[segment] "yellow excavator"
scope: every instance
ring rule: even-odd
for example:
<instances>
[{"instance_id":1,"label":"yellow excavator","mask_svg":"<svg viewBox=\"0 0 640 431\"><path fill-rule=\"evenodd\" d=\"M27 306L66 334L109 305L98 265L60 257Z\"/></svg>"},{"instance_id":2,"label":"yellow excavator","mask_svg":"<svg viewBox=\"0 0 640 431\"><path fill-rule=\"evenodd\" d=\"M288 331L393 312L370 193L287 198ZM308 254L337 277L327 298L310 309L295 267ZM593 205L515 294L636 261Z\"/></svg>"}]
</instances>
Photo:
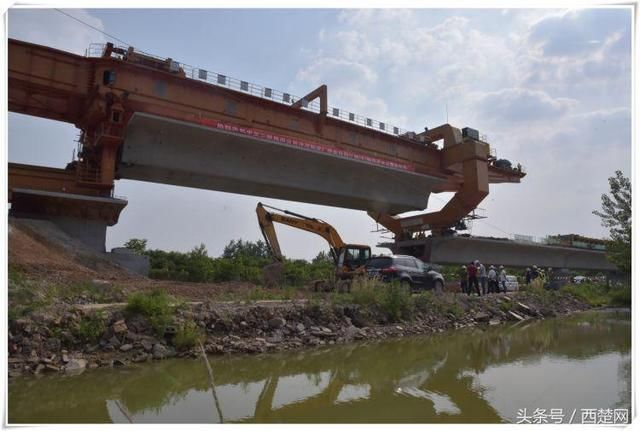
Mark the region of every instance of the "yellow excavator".
<instances>
[{"instance_id":1,"label":"yellow excavator","mask_svg":"<svg viewBox=\"0 0 640 431\"><path fill-rule=\"evenodd\" d=\"M366 262L371 256L371 250L369 246L356 244L346 244L332 225L319 219L298 214L285 210L258 203L256 210L260 227L267 245L275 261L274 263L264 268L264 277L266 285L276 285L282 278L284 256L283 258L275 230L274 223L279 223L316 234L324 238L330 244L330 252L335 264L335 288L340 292L349 291L353 278L366 274L364 266ZM334 286L326 280L318 280L313 283L313 289L317 291L325 291L332 290ZM267 208L279 212L268 211Z\"/></svg>"}]
</instances>

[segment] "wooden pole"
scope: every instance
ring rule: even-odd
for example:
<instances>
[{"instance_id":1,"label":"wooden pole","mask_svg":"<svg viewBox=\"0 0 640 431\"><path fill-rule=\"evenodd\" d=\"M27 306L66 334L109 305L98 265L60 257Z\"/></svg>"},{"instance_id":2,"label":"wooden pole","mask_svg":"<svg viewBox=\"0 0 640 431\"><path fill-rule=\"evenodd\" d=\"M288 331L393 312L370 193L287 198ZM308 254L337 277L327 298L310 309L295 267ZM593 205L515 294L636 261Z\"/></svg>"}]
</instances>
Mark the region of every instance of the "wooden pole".
<instances>
[{"instance_id":1,"label":"wooden pole","mask_svg":"<svg viewBox=\"0 0 640 431\"><path fill-rule=\"evenodd\" d=\"M127 408L121 404L119 400L115 400L115 403L116 405L126 418L127 419L129 423L133 423L133 420L131 414L129 413Z\"/></svg>"},{"instance_id":2,"label":"wooden pole","mask_svg":"<svg viewBox=\"0 0 640 431\"><path fill-rule=\"evenodd\" d=\"M215 405L217 411L220 419L220 423L224 423L224 421L222 413L215 388L214 378L212 369L209 362L205 351L203 346L201 342L198 342L202 355L204 361L208 372L210 385L211 387Z\"/></svg>"}]
</instances>

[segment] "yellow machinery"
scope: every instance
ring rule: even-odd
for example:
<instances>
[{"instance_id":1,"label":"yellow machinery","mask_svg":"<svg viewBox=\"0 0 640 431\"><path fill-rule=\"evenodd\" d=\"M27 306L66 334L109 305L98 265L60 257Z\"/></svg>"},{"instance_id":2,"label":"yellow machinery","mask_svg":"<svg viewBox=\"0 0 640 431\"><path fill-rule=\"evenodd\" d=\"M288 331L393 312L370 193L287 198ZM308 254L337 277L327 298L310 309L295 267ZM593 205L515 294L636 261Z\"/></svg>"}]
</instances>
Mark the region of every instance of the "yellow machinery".
<instances>
[{"instance_id":1,"label":"yellow machinery","mask_svg":"<svg viewBox=\"0 0 640 431\"><path fill-rule=\"evenodd\" d=\"M371 250L369 246L356 244L346 244L342 239L334 227L324 221L258 203L256 210L261 231L273 257L276 262L265 268L265 280L267 284L275 284L277 279L281 277L283 258L273 223L279 223L316 234L322 237L329 243L331 255L335 264L335 274L337 291L348 291L352 278L365 274L364 265L371 256ZM324 280L314 282L314 290L327 290L332 287ZM266 208L281 212L279 213L270 212Z\"/></svg>"}]
</instances>

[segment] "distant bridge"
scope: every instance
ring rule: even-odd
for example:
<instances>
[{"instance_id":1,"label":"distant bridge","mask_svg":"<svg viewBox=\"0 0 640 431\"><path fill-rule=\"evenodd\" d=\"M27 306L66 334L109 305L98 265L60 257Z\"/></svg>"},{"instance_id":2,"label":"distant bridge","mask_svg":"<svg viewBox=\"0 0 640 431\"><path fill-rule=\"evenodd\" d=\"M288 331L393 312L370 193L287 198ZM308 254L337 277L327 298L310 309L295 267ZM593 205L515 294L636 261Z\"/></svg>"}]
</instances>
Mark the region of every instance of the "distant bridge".
<instances>
[{"instance_id":1,"label":"distant bridge","mask_svg":"<svg viewBox=\"0 0 640 431\"><path fill-rule=\"evenodd\" d=\"M493 239L472 237L455 236L451 237L432 237L421 239L413 239L391 243L379 244L379 246L391 249L396 254L409 254L421 258L425 261L443 264L466 264L477 259L486 264L497 264L514 267L529 267L535 265L542 267L611 271L615 271L617 267L606 259L604 251L589 249L533 243L524 243L506 239Z\"/></svg>"}]
</instances>

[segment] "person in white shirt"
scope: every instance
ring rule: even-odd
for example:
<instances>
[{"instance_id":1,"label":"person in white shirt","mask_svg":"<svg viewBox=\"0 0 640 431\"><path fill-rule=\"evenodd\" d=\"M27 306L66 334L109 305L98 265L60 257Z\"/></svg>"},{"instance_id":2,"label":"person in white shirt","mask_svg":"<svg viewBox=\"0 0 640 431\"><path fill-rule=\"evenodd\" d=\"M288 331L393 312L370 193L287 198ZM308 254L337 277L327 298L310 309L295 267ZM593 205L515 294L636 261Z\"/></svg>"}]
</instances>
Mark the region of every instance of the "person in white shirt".
<instances>
[{"instance_id":1,"label":"person in white shirt","mask_svg":"<svg viewBox=\"0 0 640 431\"><path fill-rule=\"evenodd\" d=\"M488 274L488 289L489 293L493 293L497 291L497 274L493 265L491 265Z\"/></svg>"},{"instance_id":2,"label":"person in white shirt","mask_svg":"<svg viewBox=\"0 0 640 431\"><path fill-rule=\"evenodd\" d=\"M485 266L483 264L476 260L476 265L478 269L478 276L482 293L484 295L488 294L487 293L487 274Z\"/></svg>"},{"instance_id":3,"label":"person in white shirt","mask_svg":"<svg viewBox=\"0 0 640 431\"><path fill-rule=\"evenodd\" d=\"M506 276L506 272L504 268L505 267L501 265L499 268L500 270L499 276L498 276L500 288L501 286L505 294L507 292L506 281L507 281Z\"/></svg>"}]
</instances>

